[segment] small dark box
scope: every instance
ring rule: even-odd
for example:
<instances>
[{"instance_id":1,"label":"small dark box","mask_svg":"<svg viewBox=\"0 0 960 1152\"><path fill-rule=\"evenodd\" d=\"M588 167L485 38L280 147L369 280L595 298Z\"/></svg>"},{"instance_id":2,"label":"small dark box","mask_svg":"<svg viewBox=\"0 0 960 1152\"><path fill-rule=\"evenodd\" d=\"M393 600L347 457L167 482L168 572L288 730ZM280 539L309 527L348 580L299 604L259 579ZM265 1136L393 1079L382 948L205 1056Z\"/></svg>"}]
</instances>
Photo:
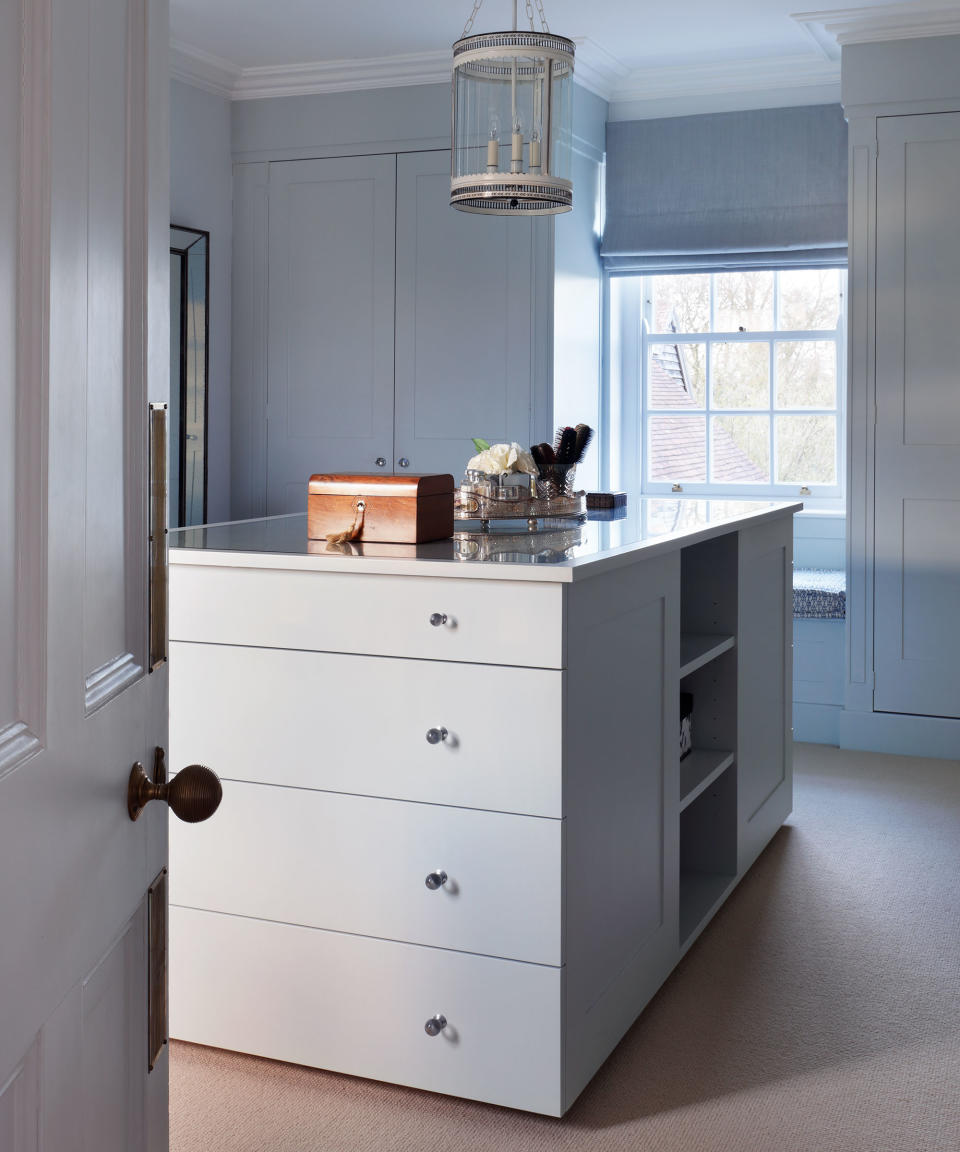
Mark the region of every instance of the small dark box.
<instances>
[{"instance_id":1,"label":"small dark box","mask_svg":"<svg viewBox=\"0 0 960 1152\"><path fill-rule=\"evenodd\" d=\"M617 508L625 508L627 503L627 495L623 492L587 492L586 497L586 505L588 510L610 509Z\"/></svg>"},{"instance_id":2,"label":"small dark box","mask_svg":"<svg viewBox=\"0 0 960 1152\"><path fill-rule=\"evenodd\" d=\"M680 692L680 760L684 759L692 750L692 728L693 694L686 692Z\"/></svg>"}]
</instances>

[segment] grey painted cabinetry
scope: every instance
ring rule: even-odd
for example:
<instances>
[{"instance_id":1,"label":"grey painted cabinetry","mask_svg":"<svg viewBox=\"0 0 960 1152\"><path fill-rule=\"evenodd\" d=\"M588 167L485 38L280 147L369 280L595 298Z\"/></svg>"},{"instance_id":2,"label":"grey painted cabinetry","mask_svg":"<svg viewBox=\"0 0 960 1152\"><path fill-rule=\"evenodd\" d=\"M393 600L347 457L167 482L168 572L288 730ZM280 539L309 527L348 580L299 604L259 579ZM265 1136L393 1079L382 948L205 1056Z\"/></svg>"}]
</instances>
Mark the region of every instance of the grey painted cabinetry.
<instances>
[{"instance_id":1,"label":"grey painted cabinetry","mask_svg":"<svg viewBox=\"0 0 960 1152\"><path fill-rule=\"evenodd\" d=\"M223 809L202 838L177 821L171 828L171 1034L177 1038L553 1115L564 1114L784 821L792 803L790 612L793 505L756 504L723 521L647 537L642 515L617 525L587 523L576 557L530 566L523 555L464 562L446 541L420 548L416 556L348 556L308 552L304 516L230 524L175 536L170 567L171 761L225 765ZM680 759L680 693L693 694L692 751ZM442 723L444 740L423 736Z\"/></svg>"},{"instance_id":2,"label":"grey painted cabinetry","mask_svg":"<svg viewBox=\"0 0 960 1152\"><path fill-rule=\"evenodd\" d=\"M956 303L960 287L960 239L955 216L960 193L960 36L848 45L843 48L843 101L850 128L849 490L848 631L847 687L841 743L954 757L960 748L960 680L956 673L956 654L960 645L960 466L960 332Z\"/></svg>"},{"instance_id":3,"label":"grey painted cabinetry","mask_svg":"<svg viewBox=\"0 0 960 1152\"><path fill-rule=\"evenodd\" d=\"M960 201L960 113L884 117L878 123L877 200L877 294L875 596L876 709L960 718L960 679L955 668L960 644L960 451L960 230L957 225L957 206Z\"/></svg>"},{"instance_id":4,"label":"grey painted cabinetry","mask_svg":"<svg viewBox=\"0 0 960 1152\"><path fill-rule=\"evenodd\" d=\"M235 202L234 407L234 517L302 511L311 472L449 471L458 476L471 452L471 436L528 441L532 436L536 311L533 222L466 215L448 207L449 153L435 151L397 155L349 156L237 165Z\"/></svg>"}]
</instances>

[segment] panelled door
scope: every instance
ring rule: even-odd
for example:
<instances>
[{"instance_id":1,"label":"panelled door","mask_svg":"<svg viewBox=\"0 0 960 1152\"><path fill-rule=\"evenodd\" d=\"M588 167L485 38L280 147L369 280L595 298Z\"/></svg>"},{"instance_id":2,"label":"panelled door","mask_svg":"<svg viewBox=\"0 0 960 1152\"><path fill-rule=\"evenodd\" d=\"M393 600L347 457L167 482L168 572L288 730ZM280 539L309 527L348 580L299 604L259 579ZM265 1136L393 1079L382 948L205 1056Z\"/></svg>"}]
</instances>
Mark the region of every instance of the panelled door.
<instances>
[{"instance_id":1,"label":"panelled door","mask_svg":"<svg viewBox=\"0 0 960 1152\"><path fill-rule=\"evenodd\" d=\"M451 472L459 483L465 463L475 452L471 437L527 444L532 440L532 405L534 300L533 283L533 221L460 212L450 207L450 155L447 150L399 155L397 178L396 437L397 464L416 473Z\"/></svg>"},{"instance_id":2,"label":"panelled door","mask_svg":"<svg viewBox=\"0 0 960 1152\"><path fill-rule=\"evenodd\" d=\"M9 1152L160 1152L167 1148L167 1068L164 1048L148 1073L147 892L166 863L166 808L156 804L135 824L126 813L127 782L134 760L152 766L154 749L166 741L166 673L148 674L146 403L165 400L168 383L167 284L168 210L167 108L169 97L167 0L3 0L0 4L0 1149Z\"/></svg>"},{"instance_id":3,"label":"panelled door","mask_svg":"<svg viewBox=\"0 0 960 1152\"><path fill-rule=\"evenodd\" d=\"M391 155L283 162L270 165L268 247L267 515L306 511L307 479L315 472L365 472L393 470L395 190L396 157Z\"/></svg>"},{"instance_id":4,"label":"panelled door","mask_svg":"<svg viewBox=\"0 0 960 1152\"><path fill-rule=\"evenodd\" d=\"M960 315L957 304L960 275L960 232L956 212L960 199L960 113L881 118L878 122L877 201L876 480L875 510L875 710L960 718L960 677L957 673L957 654L960 649Z\"/></svg>"}]
</instances>

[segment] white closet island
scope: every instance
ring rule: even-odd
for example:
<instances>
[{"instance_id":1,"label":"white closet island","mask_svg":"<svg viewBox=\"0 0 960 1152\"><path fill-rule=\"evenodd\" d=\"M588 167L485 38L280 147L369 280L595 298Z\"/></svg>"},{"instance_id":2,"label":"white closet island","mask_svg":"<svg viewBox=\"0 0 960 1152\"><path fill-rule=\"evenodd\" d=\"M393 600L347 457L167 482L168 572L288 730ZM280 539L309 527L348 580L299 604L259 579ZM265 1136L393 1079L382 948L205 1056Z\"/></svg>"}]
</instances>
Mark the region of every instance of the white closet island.
<instances>
[{"instance_id":1,"label":"white closet island","mask_svg":"<svg viewBox=\"0 0 960 1152\"><path fill-rule=\"evenodd\" d=\"M424 546L356 545L345 555L306 540L306 516L289 516L172 532L170 556L170 762L209 764L223 778L223 803L202 828L171 823L171 1034L176 1038L558 1116L565 1112L782 823L792 804L791 743L792 504L646 500L624 520L576 525L556 534L458 538ZM679 760L680 691L693 695L693 753Z\"/></svg>"}]
</instances>

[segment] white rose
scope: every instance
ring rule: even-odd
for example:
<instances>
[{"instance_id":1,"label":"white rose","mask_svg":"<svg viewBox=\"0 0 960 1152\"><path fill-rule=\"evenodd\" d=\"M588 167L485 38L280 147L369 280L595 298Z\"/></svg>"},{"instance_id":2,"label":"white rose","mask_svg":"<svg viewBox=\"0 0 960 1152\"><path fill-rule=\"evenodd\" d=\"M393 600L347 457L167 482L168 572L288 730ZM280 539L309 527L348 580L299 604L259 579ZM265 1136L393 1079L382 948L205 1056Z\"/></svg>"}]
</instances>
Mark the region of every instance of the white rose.
<instances>
[{"instance_id":1,"label":"white rose","mask_svg":"<svg viewBox=\"0 0 960 1152\"><path fill-rule=\"evenodd\" d=\"M513 445L518 450L517 458L514 464L514 471L524 473L535 476L538 475L538 469L529 452L519 449L519 445Z\"/></svg>"},{"instance_id":2,"label":"white rose","mask_svg":"<svg viewBox=\"0 0 960 1152\"><path fill-rule=\"evenodd\" d=\"M483 451L470 459L467 464L467 470L499 475L503 469L501 468L502 458L496 453L493 447Z\"/></svg>"},{"instance_id":3,"label":"white rose","mask_svg":"<svg viewBox=\"0 0 960 1152\"><path fill-rule=\"evenodd\" d=\"M509 444L495 444L471 458L466 465L468 470L482 472L493 475L515 472L536 474L536 468L530 455L522 449L518 443L514 442Z\"/></svg>"}]
</instances>

